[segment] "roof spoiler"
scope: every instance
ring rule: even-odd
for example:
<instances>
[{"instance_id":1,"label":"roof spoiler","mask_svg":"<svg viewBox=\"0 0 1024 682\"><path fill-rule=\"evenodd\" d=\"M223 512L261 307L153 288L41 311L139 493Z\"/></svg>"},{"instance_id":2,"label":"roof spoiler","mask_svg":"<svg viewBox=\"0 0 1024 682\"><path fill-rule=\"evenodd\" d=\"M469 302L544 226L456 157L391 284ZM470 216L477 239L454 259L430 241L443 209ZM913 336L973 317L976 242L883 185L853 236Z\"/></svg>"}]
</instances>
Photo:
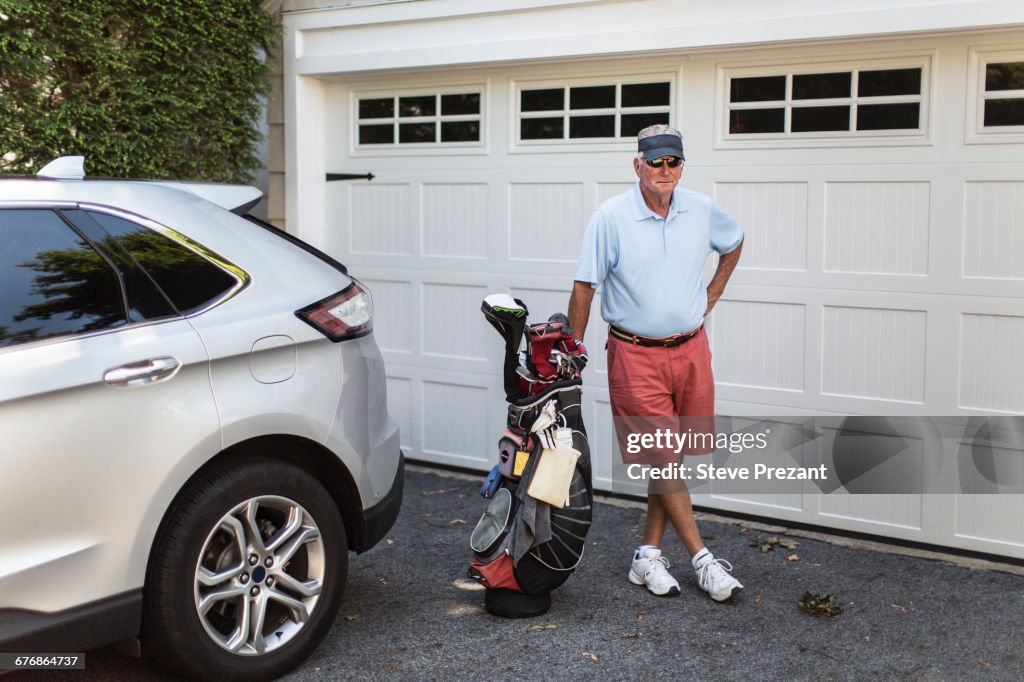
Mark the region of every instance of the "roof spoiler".
<instances>
[{"instance_id":1,"label":"roof spoiler","mask_svg":"<svg viewBox=\"0 0 1024 682\"><path fill-rule=\"evenodd\" d=\"M263 192L255 187L243 185L233 185L193 182L152 181L156 184L190 193L217 205L238 215L244 215L263 198Z\"/></svg>"},{"instance_id":2,"label":"roof spoiler","mask_svg":"<svg viewBox=\"0 0 1024 682\"><path fill-rule=\"evenodd\" d=\"M239 215L244 215L264 197L262 191L252 186L194 182L150 181L155 184L190 193ZM52 161L39 171L36 176L52 179L81 180L85 178L84 163L84 156L63 156Z\"/></svg>"}]
</instances>

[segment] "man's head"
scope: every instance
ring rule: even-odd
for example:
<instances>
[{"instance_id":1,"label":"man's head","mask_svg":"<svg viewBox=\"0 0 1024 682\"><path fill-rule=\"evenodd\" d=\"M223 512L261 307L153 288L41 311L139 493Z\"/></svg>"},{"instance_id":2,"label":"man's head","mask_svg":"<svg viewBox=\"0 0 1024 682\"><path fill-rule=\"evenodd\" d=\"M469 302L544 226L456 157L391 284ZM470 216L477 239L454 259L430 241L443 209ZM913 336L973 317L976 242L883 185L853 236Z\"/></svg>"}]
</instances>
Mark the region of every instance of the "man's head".
<instances>
[{"instance_id":1,"label":"man's head","mask_svg":"<svg viewBox=\"0 0 1024 682\"><path fill-rule=\"evenodd\" d=\"M638 134L638 152L634 159L634 168L640 182L641 189L645 195L652 195L664 201L670 200L672 192L680 180L685 158L681 132L667 125L657 124L642 129Z\"/></svg>"}]
</instances>

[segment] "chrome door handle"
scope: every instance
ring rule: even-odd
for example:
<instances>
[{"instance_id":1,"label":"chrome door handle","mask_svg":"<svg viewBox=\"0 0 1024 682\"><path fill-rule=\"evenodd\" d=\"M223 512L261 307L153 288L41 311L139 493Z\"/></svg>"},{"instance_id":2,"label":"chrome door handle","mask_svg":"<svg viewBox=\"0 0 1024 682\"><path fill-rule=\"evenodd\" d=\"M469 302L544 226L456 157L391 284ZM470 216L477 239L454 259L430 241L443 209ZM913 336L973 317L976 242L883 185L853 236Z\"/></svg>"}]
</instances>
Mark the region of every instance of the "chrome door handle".
<instances>
[{"instance_id":1,"label":"chrome door handle","mask_svg":"<svg viewBox=\"0 0 1024 682\"><path fill-rule=\"evenodd\" d=\"M138 386L147 385L158 381L172 378L180 368L182 364L174 357L159 357L128 364L107 370L103 375L104 383L113 386Z\"/></svg>"}]
</instances>

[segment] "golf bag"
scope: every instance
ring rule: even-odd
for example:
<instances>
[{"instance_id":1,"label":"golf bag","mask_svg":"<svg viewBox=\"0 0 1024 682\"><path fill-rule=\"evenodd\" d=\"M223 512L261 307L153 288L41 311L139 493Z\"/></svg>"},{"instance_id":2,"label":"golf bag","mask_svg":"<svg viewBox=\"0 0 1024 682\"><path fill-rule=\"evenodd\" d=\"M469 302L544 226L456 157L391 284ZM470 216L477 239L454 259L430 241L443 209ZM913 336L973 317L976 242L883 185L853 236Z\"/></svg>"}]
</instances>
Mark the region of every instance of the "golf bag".
<instances>
[{"instance_id":1,"label":"golf bag","mask_svg":"<svg viewBox=\"0 0 1024 682\"><path fill-rule=\"evenodd\" d=\"M484 482L481 493L490 503L469 538L473 556L468 575L486 587L484 607L490 612L510 618L541 615L550 607L550 592L563 584L581 561L591 520L593 495L589 448L581 411L581 372L586 363L586 349L576 343L565 315L557 314L544 323L528 325L526 304L504 294L486 297L481 310L505 340L504 385L508 405L506 428L498 442L498 463Z\"/></svg>"}]
</instances>

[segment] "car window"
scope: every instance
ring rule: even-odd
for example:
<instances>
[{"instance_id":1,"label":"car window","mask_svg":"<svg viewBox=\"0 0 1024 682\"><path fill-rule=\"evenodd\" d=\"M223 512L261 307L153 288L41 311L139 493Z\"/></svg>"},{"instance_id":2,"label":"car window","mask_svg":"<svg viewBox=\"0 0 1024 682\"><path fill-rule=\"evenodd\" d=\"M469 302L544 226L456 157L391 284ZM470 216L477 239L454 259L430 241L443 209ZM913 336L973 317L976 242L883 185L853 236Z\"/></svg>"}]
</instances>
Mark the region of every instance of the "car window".
<instances>
[{"instance_id":1,"label":"car window","mask_svg":"<svg viewBox=\"0 0 1024 682\"><path fill-rule=\"evenodd\" d=\"M99 224L134 258L183 314L201 307L223 296L239 283L234 277L185 246L140 224L108 214L94 211L83 211Z\"/></svg>"},{"instance_id":2,"label":"car window","mask_svg":"<svg viewBox=\"0 0 1024 682\"><path fill-rule=\"evenodd\" d=\"M178 312L167 297L118 240L107 232L87 211L77 210L61 210L62 215L73 223L120 271L124 285L129 319L133 322L148 321L178 316Z\"/></svg>"},{"instance_id":3,"label":"car window","mask_svg":"<svg viewBox=\"0 0 1024 682\"><path fill-rule=\"evenodd\" d=\"M103 257L53 211L38 209L0 210L0 341L0 347L41 339L120 326L127 323L119 276Z\"/></svg>"}]
</instances>

